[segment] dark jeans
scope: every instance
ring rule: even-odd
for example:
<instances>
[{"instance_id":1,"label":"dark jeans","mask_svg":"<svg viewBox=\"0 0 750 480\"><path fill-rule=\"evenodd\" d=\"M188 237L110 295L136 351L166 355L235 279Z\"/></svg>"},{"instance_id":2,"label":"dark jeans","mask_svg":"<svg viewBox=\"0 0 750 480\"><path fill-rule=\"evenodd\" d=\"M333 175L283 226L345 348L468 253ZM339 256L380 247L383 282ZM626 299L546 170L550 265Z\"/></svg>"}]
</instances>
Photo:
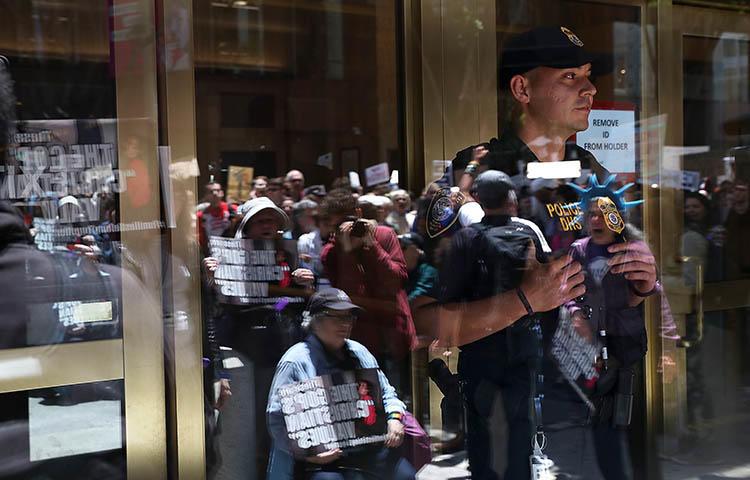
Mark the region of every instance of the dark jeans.
<instances>
[{"instance_id":1,"label":"dark jeans","mask_svg":"<svg viewBox=\"0 0 750 480\"><path fill-rule=\"evenodd\" d=\"M534 430L534 424L531 412L532 383L534 368L532 358L528 362L520 361L506 361L495 355L488 357L477 355L466 355L463 351L459 360L459 372L466 411L467 430L466 435L468 456L473 480L518 479L530 478L529 456L533 453L531 443ZM506 452L493 452L493 438L505 432L490 429L490 419L492 415L495 393L499 389L502 396L504 412L507 424L507 465L503 476L493 469L493 456L506 454Z\"/></svg>"},{"instance_id":2,"label":"dark jeans","mask_svg":"<svg viewBox=\"0 0 750 480\"><path fill-rule=\"evenodd\" d=\"M411 464L401 456L400 449L390 449L385 447L371 453L346 456L333 464L310 469L309 463L305 473L305 478L309 480L415 480L416 473Z\"/></svg>"}]
</instances>

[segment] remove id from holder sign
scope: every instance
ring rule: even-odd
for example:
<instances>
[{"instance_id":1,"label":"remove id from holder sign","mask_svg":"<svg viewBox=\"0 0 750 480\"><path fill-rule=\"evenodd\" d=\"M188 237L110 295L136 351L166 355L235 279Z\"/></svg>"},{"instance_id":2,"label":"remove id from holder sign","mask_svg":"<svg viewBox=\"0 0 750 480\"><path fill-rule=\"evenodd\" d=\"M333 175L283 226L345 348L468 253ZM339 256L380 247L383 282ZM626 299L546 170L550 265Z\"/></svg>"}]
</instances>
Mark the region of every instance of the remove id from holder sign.
<instances>
[{"instance_id":1,"label":"remove id from holder sign","mask_svg":"<svg viewBox=\"0 0 750 480\"><path fill-rule=\"evenodd\" d=\"M601 165L613 173L630 173L635 172L636 165L635 116L635 111L631 109L603 109L593 108L590 113L588 129L576 134L576 143L581 147L591 152Z\"/></svg>"}]
</instances>

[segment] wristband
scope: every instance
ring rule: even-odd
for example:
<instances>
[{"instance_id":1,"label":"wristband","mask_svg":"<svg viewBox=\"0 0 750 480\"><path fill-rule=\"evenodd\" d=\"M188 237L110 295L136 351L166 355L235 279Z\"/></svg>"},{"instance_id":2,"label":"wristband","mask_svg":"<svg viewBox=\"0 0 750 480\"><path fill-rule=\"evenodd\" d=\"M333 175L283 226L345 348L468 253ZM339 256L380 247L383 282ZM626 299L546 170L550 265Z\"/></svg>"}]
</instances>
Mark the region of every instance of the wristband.
<instances>
[{"instance_id":1,"label":"wristband","mask_svg":"<svg viewBox=\"0 0 750 480\"><path fill-rule=\"evenodd\" d=\"M464 173L468 174L473 177L476 177L476 172L479 166L479 163L475 161L472 161L468 163L466 169L465 167Z\"/></svg>"},{"instance_id":2,"label":"wristband","mask_svg":"<svg viewBox=\"0 0 750 480\"><path fill-rule=\"evenodd\" d=\"M397 420L400 422L402 421L402 417L403 417L402 413L398 412L392 412L388 414L387 419L388 420Z\"/></svg>"},{"instance_id":3,"label":"wristband","mask_svg":"<svg viewBox=\"0 0 750 480\"><path fill-rule=\"evenodd\" d=\"M629 283L630 290L634 293L633 294L639 297L645 298L650 296L660 291L661 287L660 283L657 279L654 286L649 292L642 293L637 290Z\"/></svg>"},{"instance_id":4,"label":"wristband","mask_svg":"<svg viewBox=\"0 0 750 480\"><path fill-rule=\"evenodd\" d=\"M519 299L525 308L527 313L527 315L531 315L535 313L527 298L520 287L516 288L516 292Z\"/></svg>"}]
</instances>

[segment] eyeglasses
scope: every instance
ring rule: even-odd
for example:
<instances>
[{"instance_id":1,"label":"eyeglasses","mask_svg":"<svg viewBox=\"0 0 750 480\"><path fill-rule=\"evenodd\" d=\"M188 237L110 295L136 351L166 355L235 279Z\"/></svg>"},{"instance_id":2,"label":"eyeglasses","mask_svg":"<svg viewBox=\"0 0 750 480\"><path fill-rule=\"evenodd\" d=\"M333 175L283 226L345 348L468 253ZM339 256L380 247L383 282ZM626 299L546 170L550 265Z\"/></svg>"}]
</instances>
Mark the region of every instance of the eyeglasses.
<instances>
[{"instance_id":1,"label":"eyeglasses","mask_svg":"<svg viewBox=\"0 0 750 480\"><path fill-rule=\"evenodd\" d=\"M324 313L327 318L334 319L340 323L353 323L356 319L356 315L349 313L344 314L337 312L335 313L331 311L325 311Z\"/></svg>"}]
</instances>

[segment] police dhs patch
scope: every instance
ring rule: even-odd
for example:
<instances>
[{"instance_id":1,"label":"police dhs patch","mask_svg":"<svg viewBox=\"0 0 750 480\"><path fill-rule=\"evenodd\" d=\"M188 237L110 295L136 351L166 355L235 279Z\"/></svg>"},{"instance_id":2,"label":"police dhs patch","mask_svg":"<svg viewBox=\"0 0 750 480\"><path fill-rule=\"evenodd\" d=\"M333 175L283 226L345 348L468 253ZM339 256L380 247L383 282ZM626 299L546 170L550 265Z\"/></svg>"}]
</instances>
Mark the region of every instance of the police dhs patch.
<instances>
[{"instance_id":1,"label":"police dhs patch","mask_svg":"<svg viewBox=\"0 0 750 480\"><path fill-rule=\"evenodd\" d=\"M579 47L583 47L585 45L584 44L571 30L566 27L560 27L560 28L562 32L566 35L570 42Z\"/></svg>"},{"instance_id":2,"label":"police dhs patch","mask_svg":"<svg viewBox=\"0 0 750 480\"><path fill-rule=\"evenodd\" d=\"M430 238L435 238L449 229L458 220L458 212L463 203L465 198L463 194L459 192L454 192L448 187L443 187L432 198L427 214L426 223L426 229Z\"/></svg>"}]
</instances>

